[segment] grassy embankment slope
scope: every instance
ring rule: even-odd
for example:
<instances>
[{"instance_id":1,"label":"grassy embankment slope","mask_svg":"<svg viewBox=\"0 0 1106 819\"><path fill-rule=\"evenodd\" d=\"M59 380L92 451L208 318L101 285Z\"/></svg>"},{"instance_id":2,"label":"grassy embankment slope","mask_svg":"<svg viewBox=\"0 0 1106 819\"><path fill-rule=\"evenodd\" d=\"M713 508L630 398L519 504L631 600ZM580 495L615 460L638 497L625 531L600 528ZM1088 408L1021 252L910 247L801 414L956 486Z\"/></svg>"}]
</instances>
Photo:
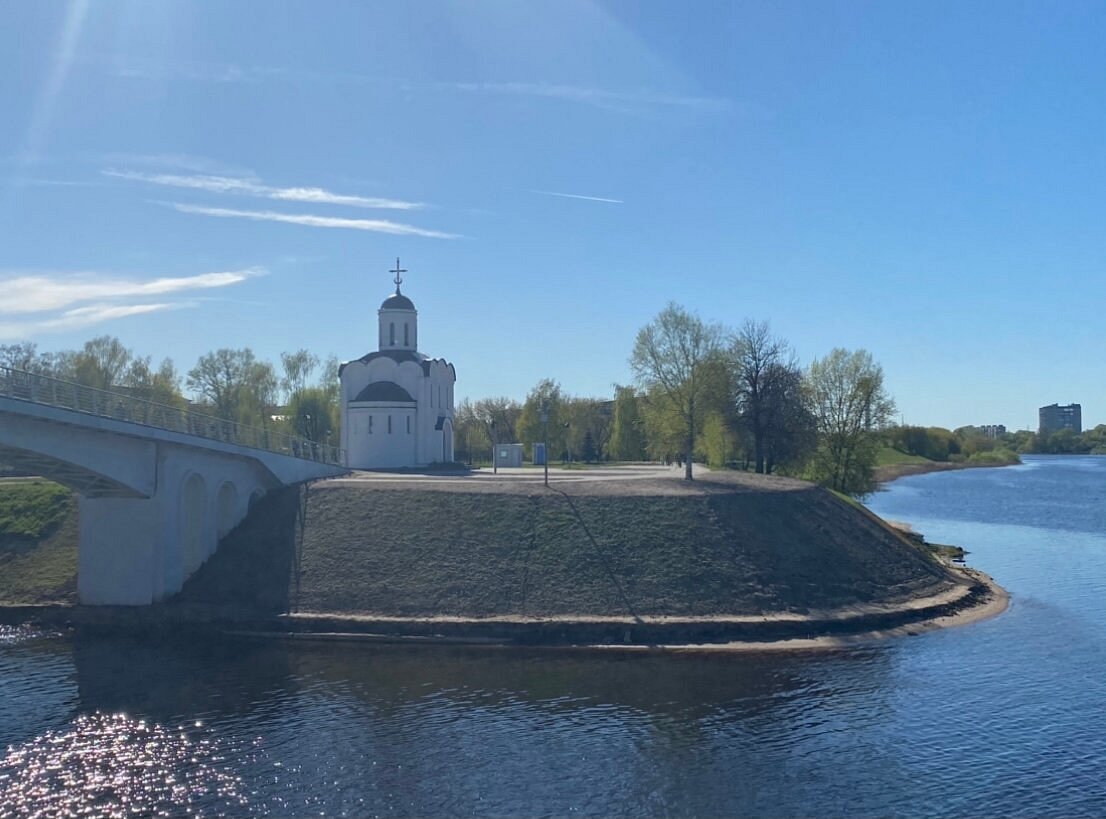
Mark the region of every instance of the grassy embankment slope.
<instances>
[{"instance_id":1,"label":"grassy embankment slope","mask_svg":"<svg viewBox=\"0 0 1106 819\"><path fill-rule=\"evenodd\" d=\"M823 489L800 481L738 474L718 474L690 485L676 479L560 482L548 490L535 483L470 481L413 484L396 482L328 482L312 486L303 536L301 586L294 590L294 547L287 533L290 500L266 499L273 507L240 527L184 590L181 601L216 603L248 600L305 611L409 617L581 617L666 615L676 617L803 613L905 601L950 589L964 581L870 514ZM281 567L259 578L249 567L261 564Z\"/></svg>"},{"instance_id":2,"label":"grassy embankment slope","mask_svg":"<svg viewBox=\"0 0 1106 819\"><path fill-rule=\"evenodd\" d=\"M969 459L956 461L936 461L917 455L912 455L884 445L880 450L877 456L875 475L877 482L884 483L909 475L966 468L1006 466L1020 463L1020 456L1008 450L999 450L975 453Z\"/></svg>"},{"instance_id":3,"label":"grassy embankment slope","mask_svg":"<svg viewBox=\"0 0 1106 819\"><path fill-rule=\"evenodd\" d=\"M689 485L677 479L561 482L548 490L531 482L325 482L311 487L302 543L302 571L296 584L299 490L285 490L268 495L184 589L177 602L226 605L256 612L304 611L408 617L511 618L642 616L700 617L808 613L901 602L950 590L965 581L858 506L805 482L732 473L717 474ZM76 503L67 490L41 480L0 485L0 603L73 601L76 567Z\"/></svg>"},{"instance_id":4,"label":"grassy embankment slope","mask_svg":"<svg viewBox=\"0 0 1106 819\"><path fill-rule=\"evenodd\" d=\"M75 602L77 563L77 500L66 488L42 479L30 478L7 478L0 481L0 603L36 603Z\"/></svg>"}]
</instances>

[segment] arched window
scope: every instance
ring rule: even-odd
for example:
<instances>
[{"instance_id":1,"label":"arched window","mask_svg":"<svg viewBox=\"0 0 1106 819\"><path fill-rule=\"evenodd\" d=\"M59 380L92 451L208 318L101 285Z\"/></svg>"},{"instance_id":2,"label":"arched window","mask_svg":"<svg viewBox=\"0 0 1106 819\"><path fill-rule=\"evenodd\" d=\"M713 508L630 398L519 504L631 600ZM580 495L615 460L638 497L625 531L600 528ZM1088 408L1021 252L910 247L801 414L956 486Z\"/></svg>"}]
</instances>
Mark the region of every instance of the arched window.
<instances>
[{"instance_id":1,"label":"arched window","mask_svg":"<svg viewBox=\"0 0 1106 819\"><path fill-rule=\"evenodd\" d=\"M389 345L394 347L395 343L395 323L391 322L389 326L390 327L389 334Z\"/></svg>"},{"instance_id":2,"label":"arched window","mask_svg":"<svg viewBox=\"0 0 1106 819\"><path fill-rule=\"evenodd\" d=\"M412 417L408 416L406 417L406 421L407 433L410 434L411 432L411 418Z\"/></svg>"},{"instance_id":3,"label":"arched window","mask_svg":"<svg viewBox=\"0 0 1106 819\"><path fill-rule=\"evenodd\" d=\"M410 346L409 335L409 326L406 322L404 325L404 346Z\"/></svg>"},{"instance_id":4,"label":"arched window","mask_svg":"<svg viewBox=\"0 0 1106 819\"><path fill-rule=\"evenodd\" d=\"M392 434L392 416L388 414L387 426L387 430L388 434Z\"/></svg>"}]
</instances>

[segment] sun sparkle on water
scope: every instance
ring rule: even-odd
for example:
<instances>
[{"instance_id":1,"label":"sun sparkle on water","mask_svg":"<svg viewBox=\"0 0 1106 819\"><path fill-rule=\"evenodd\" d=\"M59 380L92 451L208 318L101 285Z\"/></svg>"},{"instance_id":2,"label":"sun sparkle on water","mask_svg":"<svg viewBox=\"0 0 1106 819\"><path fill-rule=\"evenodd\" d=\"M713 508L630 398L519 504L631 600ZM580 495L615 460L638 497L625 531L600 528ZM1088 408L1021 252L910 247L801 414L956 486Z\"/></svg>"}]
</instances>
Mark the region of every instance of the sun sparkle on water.
<instances>
[{"instance_id":1,"label":"sun sparkle on water","mask_svg":"<svg viewBox=\"0 0 1106 819\"><path fill-rule=\"evenodd\" d=\"M95 714L79 716L63 729L49 731L18 747L9 747L0 761L0 817L124 816L219 815L246 810L250 802L242 791L241 780L229 770L228 761L212 738L196 731L200 724L175 729L120 714Z\"/></svg>"}]
</instances>

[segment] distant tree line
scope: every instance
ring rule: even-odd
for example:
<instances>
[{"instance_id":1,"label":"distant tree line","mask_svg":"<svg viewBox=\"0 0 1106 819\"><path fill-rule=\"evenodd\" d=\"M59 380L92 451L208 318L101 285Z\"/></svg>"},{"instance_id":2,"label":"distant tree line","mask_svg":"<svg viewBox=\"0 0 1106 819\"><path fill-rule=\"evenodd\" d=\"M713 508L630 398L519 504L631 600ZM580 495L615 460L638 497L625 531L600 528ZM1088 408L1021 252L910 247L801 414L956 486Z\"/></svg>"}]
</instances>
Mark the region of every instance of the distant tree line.
<instances>
[{"instance_id":1,"label":"distant tree line","mask_svg":"<svg viewBox=\"0 0 1106 819\"><path fill-rule=\"evenodd\" d=\"M998 437L988 436L980 427L966 426L952 430L936 427L898 426L889 428L886 433L887 445L906 454L922 456L936 461L1013 462L1018 454L1106 454L1106 425L1101 424L1080 434L1068 429L1041 434L1026 430L1010 432Z\"/></svg>"},{"instance_id":2,"label":"distant tree line","mask_svg":"<svg viewBox=\"0 0 1106 819\"><path fill-rule=\"evenodd\" d=\"M615 386L613 400L569 396L555 380L541 380L521 403L505 396L459 404L455 421L458 458L471 461L489 461L493 442L521 442L531 449L534 443L548 441L550 456L573 460L662 461L682 464L690 480L692 459L717 467L734 467L766 474L777 472L808 477L846 493L863 494L874 489L873 471L881 444L880 434L895 410L885 390L882 369L867 351L835 349L803 370L788 342L772 333L766 322L747 321L736 329L705 322L678 305L671 304L637 333L630 360L636 383ZM544 406L548 422L540 421Z\"/></svg>"},{"instance_id":3,"label":"distant tree line","mask_svg":"<svg viewBox=\"0 0 1106 819\"><path fill-rule=\"evenodd\" d=\"M708 323L673 302L637 332L630 358L635 383L614 386L614 398L572 396L555 380L541 379L521 402L508 396L461 401L455 410L455 455L468 463L489 462L495 443L547 443L551 459L588 462L657 460L682 463L689 480L692 460L766 474L779 473L812 479L843 493L862 495L875 489L874 470L889 449L935 461L1015 462L1018 453L1106 453L1106 424L1077 435L1068 429L1042 436L1024 430L993 438L974 426L951 429L890 424L896 407L885 389L883 370L867 350L835 349L803 368L787 340L772 333L767 322L747 320L737 328ZM278 364L258 359L250 348L216 350L205 354L183 376L168 357L155 366L151 358L138 356L113 336L91 338L78 350L40 353L32 342L0 346L0 364L101 389L122 389L137 397L255 426L271 427L319 442L338 443L339 407L338 360L332 356L324 360L306 349L282 353Z\"/></svg>"}]
</instances>

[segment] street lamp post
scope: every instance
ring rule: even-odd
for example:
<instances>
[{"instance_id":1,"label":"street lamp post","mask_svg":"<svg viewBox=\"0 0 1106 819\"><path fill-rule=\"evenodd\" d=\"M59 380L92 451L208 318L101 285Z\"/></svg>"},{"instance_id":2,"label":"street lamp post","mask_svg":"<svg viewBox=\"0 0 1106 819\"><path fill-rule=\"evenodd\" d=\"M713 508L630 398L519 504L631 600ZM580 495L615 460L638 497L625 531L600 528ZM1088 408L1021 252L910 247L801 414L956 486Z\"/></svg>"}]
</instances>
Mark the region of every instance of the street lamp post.
<instances>
[{"instance_id":1,"label":"street lamp post","mask_svg":"<svg viewBox=\"0 0 1106 819\"><path fill-rule=\"evenodd\" d=\"M540 418L543 424L543 436L544 440L543 444L544 460L544 485L548 487L549 454L548 447L548 429L549 411L548 402L543 402L541 412Z\"/></svg>"},{"instance_id":2,"label":"street lamp post","mask_svg":"<svg viewBox=\"0 0 1106 819\"><path fill-rule=\"evenodd\" d=\"M493 474L497 474L497 451L498 447L497 442L496 423L495 419L490 420L490 425L492 432L492 452Z\"/></svg>"}]
</instances>

